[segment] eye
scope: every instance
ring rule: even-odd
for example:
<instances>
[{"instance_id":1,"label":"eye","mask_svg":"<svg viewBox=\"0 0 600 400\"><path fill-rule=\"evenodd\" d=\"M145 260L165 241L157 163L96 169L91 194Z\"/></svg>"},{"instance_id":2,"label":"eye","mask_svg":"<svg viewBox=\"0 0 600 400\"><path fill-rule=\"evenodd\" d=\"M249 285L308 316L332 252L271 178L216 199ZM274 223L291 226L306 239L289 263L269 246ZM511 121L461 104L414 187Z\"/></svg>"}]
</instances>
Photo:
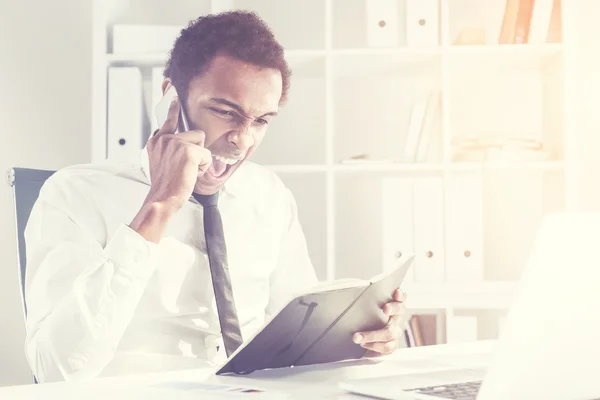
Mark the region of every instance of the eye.
<instances>
[{"instance_id":1,"label":"eye","mask_svg":"<svg viewBox=\"0 0 600 400\"><path fill-rule=\"evenodd\" d=\"M258 118L260 119L255 120L256 123L260 125L268 125L268 121L267 120L263 118Z\"/></svg>"},{"instance_id":2,"label":"eye","mask_svg":"<svg viewBox=\"0 0 600 400\"><path fill-rule=\"evenodd\" d=\"M213 111L221 115L228 116L232 116L232 117L236 115L234 112L227 110L220 109L214 108L212 108L212 112Z\"/></svg>"}]
</instances>

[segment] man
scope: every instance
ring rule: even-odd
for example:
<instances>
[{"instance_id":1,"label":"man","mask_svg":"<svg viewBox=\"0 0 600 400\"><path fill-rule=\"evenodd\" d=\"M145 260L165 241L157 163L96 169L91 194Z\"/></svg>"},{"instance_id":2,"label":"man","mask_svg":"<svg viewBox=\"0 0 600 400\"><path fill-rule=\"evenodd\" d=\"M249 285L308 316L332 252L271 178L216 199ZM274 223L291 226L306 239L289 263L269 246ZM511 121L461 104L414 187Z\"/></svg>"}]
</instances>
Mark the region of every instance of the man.
<instances>
[{"instance_id":1,"label":"man","mask_svg":"<svg viewBox=\"0 0 600 400\"><path fill-rule=\"evenodd\" d=\"M202 363L224 361L224 346L209 265L200 196L218 194L218 209L221 215L234 301L242 336L246 339L299 288L309 287L317 282L307 251L293 195L272 172L246 161L261 143L270 124L288 93L290 73L281 48L263 22L252 13L234 12L198 18L180 33L166 65L163 93L173 84L180 98L172 103L166 123L150 138L142 154L141 169L108 162L66 168L56 173L45 185L32 212L26 234L28 257L26 296L28 304L26 353L35 376L42 382L195 367ZM355 341L378 355L395 349L402 311L402 295L396 290L395 299L383 308L391 322L381 331L355 333ZM174 135L181 106L187 114L191 130Z\"/></svg>"}]
</instances>

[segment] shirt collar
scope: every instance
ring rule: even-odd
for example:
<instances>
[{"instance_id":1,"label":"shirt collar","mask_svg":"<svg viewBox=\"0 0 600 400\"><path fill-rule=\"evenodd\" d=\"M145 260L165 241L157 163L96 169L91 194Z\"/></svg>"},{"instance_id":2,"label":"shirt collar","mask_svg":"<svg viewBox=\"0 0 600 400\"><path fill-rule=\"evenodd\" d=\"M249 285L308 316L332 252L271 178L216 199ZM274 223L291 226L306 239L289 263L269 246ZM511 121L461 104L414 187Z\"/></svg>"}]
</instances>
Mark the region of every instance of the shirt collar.
<instances>
[{"instance_id":1,"label":"shirt collar","mask_svg":"<svg viewBox=\"0 0 600 400\"><path fill-rule=\"evenodd\" d=\"M143 146L145 147L141 150L140 157L140 162L141 168L147 180L148 184L151 184L149 161L149 158L147 150L147 146ZM236 196L238 195L238 185L235 184L235 179L232 180L233 176L227 180L223 186L223 190L229 194Z\"/></svg>"}]
</instances>

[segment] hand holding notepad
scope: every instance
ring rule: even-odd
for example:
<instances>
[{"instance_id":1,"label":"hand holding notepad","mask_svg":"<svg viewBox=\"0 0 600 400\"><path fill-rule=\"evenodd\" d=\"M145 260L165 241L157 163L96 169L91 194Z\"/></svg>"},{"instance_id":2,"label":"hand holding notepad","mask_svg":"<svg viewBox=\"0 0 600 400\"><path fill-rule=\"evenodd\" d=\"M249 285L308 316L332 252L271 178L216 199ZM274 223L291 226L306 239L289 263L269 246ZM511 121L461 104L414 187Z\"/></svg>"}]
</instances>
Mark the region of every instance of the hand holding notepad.
<instances>
[{"instance_id":1,"label":"hand holding notepad","mask_svg":"<svg viewBox=\"0 0 600 400\"><path fill-rule=\"evenodd\" d=\"M368 333L380 343L370 345L375 351L386 350L380 341L385 335L393 333L397 320L390 321L390 317L383 310L391 302L395 316L401 307L397 303L401 297L393 298L395 290L399 288L413 260L413 256L400 258L395 268L368 281L358 280L340 280L324 283L296 296L267 322L260 331L242 345L229 358L217 374L233 373L248 374L258 370L335 362L344 360L357 359L367 355L367 348L353 342L353 335L357 333Z\"/></svg>"}]
</instances>

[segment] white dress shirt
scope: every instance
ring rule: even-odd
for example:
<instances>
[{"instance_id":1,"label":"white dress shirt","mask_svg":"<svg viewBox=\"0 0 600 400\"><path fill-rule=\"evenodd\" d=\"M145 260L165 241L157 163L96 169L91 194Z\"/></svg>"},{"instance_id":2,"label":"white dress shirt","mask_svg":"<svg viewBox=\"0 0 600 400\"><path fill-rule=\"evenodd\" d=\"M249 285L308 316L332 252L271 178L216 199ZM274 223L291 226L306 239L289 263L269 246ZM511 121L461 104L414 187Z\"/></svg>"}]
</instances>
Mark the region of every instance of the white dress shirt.
<instances>
[{"instance_id":1,"label":"white dress shirt","mask_svg":"<svg viewBox=\"0 0 600 400\"><path fill-rule=\"evenodd\" d=\"M28 308L26 350L28 361L38 380L43 382L196 367L225 360L204 239L202 206L192 199L173 218L159 244L148 242L128 226L139 210L150 187L147 154L143 151L141 167L107 162L70 167L57 172L45 184L34 207L26 230L27 262L25 295ZM262 326L267 318L283 306L295 292L316 284L317 279L308 255L305 239L297 217L296 203L291 193L273 172L247 161L227 181L219 198L234 296L243 336L245 341Z\"/></svg>"}]
</instances>

